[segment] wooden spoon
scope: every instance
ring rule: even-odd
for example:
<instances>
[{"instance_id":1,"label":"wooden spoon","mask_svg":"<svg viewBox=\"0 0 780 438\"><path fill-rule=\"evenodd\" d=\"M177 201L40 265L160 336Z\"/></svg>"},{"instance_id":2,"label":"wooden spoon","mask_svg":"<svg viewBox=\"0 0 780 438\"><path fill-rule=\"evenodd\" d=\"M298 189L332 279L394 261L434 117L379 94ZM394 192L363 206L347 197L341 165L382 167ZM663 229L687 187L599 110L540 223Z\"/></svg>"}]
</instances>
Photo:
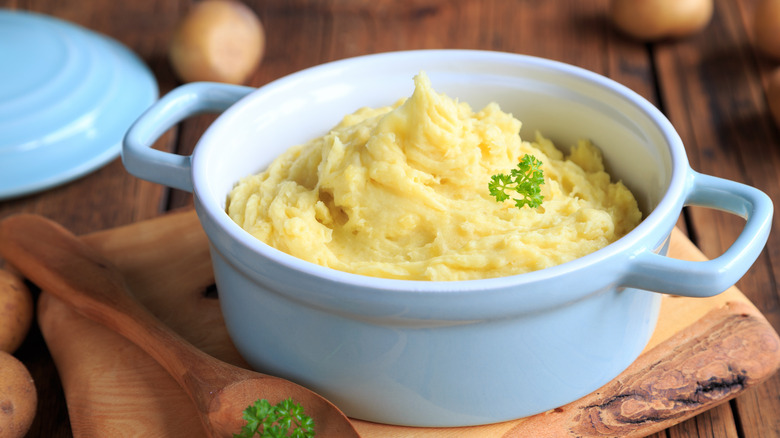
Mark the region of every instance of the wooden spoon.
<instances>
[{"instance_id":1,"label":"wooden spoon","mask_svg":"<svg viewBox=\"0 0 780 438\"><path fill-rule=\"evenodd\" d=\"M273 404L290 397L304 407L305 413L314 419L316 437L358 437L359 435L347 417L335 406L317 394L293 382L240 368L221 361L194 347L151 314L129 291L121 274L108 260L60 225L38 215L22 214L7 218L0 223L0 255L42 289L56 296L85 316L119 333L144 350L166 369L188 394L194 403L207 432L213 437L225 437L240 432L243 422L241 412L257 399L266 399Z\"/></svg>"}]
</instances>

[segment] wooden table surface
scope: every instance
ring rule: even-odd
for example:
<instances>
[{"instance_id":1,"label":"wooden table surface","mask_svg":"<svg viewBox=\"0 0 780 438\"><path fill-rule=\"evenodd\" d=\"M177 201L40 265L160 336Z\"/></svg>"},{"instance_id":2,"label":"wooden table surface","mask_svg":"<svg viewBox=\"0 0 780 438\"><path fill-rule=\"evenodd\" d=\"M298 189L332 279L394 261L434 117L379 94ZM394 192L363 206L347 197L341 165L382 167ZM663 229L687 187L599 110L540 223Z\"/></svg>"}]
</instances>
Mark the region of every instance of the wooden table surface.
<instances>
[{"instance_id":1,"label":"wooden table surface","mask_svg":"<svg viewBox=\"0 0 780 438\"><path fill-rule=\"evenodd\" d=\"M750 184L766 192L773 199L780 199L780 132L769 115L764 93L769 72L780 64L756 52L752 43L751 15L757 0L716 0L714 19L701 33L683 39L647 44L630 39L615 30L605 16L609 0L480 0L246 0L264 22L267 38L266 57L248 84L258 86L292 72L329 61L365 54L406 49L441 48L489 49L540 56L566 62L603 74L633 89L659 107L672 122L685 143L692 167L698 171ZM119 159L72 183L22 198L0 201L0 218L19 212L31 212L53 218L79 235L151 218L193 203L191 195L143 181L127 174ZM161 95L179 85L167 61L167 47L174 25L192 4L192 0L0 0L0 7L41 12L71 21L115 38L139 54L157 76ZM763 384L718 407L658 434L670 437L780 437L780 375L776 375ZM57 373L39 330L35 326L16 355L28 366L35 380L41 401L29 437L71 437L67 408ZM737 286L762 310L776 330L780 331L780 292L776 278L780 273L780 237L772 232L766 250ZM743 220L709 210L689 207L680 218L680 225L708 257L722 254L742 228ZM197 116L164 135L157 147L187 154L214 116Z\"/></svg>"}]
</instances>

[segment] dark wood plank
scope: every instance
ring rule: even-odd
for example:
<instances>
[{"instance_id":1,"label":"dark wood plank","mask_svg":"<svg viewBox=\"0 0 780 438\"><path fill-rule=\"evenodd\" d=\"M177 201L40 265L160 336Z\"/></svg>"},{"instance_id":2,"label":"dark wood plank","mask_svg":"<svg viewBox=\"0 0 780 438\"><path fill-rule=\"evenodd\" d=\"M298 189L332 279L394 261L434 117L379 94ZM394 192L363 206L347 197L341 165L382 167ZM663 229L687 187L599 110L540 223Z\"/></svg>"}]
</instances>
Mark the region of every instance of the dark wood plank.
<instances>
[{"instance_id":1,"label":"dark wood plank","mask_svg":"<svg viewBox=\"0 0 780 438\"><path fill-rule=\"evenodd\" d=\"M739 436L732 412L729 404L722 404L691 419L678 425L672 427L667 430L668 438L676 438L689 437L693 436L703 438L738 438Z\"/></svg>"},{"instance_id":2,"label":"dark wood plank","mask_svg":"<svg viewBox=\"0 0 780 438\"><path fill-rule=\"evenodd\" d=\"M451 0L246 0L262 19L268 36L267 52L262 64L249 82L256 87L298 70L332 60L382 51L429 48L467 48L509 51L560 60L604 74L634 90L665 110L685 142L694 169L754 185L780 200L780 135L766 112L763 90L767 73L777 64L755 52L750 45L750 14L756 0L717 0L714 22L701 34L682 40L649 45L626 38L614 30L605 16L608 1L487 0L478 2ZM51 217L77 233L87 233L153 217L166 210L193 204L191 195L138 180L125 172L119 159L76 182L36 195L0 202L0 218L18 212L32 212ZM103 0L0 0L0 7L20 8L51 14L104 33L131 47L152 67L163 94L178 85L167 62L167 45L174 25L194 0L126 2ZM735 427L744 436L780 436L780 376L769 381L735 400L736 420L728 404L657 435L658 437L731 436ZM43 395L39 411L48 413L37 420L30 436L70 436L70 431L58 377L39 332L34 331L18 353L31 368ZM780 329L780 299L775 278L780 274L780 238L773 233L765 253L739 286L767 316L775 328ZM742 221L721 213L691 208L685 224L708 257L719 255L741 230ZM159 148L188 155L213 116L199 116L170 131L155 145Z\"/></svg>"},{"instance_id":3,"label":"dark wood plank","mask_svg":"<svg viewBox=\"0 0 780 438\"><path fill-rule=\"evenodd\" d=\"M103 168L68 184L40 193L0 202L0 218L16 213L25 212L37 213L51 218L80 234L114 227L157 216L164 211L167 189L133 177L125 171L120 159L116 159ZM172 20L176 18L175 9L177 3L164 1L126 2L100 1L62 1L12 0L0 2L0 7L33 11L55 16L108 35L129 47L141 56L154 72L162 90L170 89L174 84L166 61L158 55L165 52L165 33L169 32ZM28 435L32 437L68 437L72 435L67 414L67 407L57 371L36 324L16 354L26 365L34 378L39 396L38 413ZM173 132L160 140L157 147L172 151L175 137Z\"/></svg>"},{"instance_id":4,"label":"dark wood plank","mask_svg":"<svg viewBox=\"0 0 780 438\"><path fill-rule=\"evenodd\" d=\"M664 108L686 145L692 167L699 171L756 186L777 200L780 195L780 148L777 131L767 111L763 90L767 65L751 44L749 36L753 1L734 2L717 0L714 20L703 33L685 40L656 45L654 50ZM734 403L743 436L777 436L780 431L780 376L776 375L763 385L736 399ZM771 234L767 248L753 267L738 285L761 310L776 329L780 329L780 298L777 285L780 242L775 232ZM709 258L723 253L741 231L744 221L724 213L693 207L689 212L694 240ZM775 216L773 225L777 227L779 218Z\"/></svg>"}]
</instances>

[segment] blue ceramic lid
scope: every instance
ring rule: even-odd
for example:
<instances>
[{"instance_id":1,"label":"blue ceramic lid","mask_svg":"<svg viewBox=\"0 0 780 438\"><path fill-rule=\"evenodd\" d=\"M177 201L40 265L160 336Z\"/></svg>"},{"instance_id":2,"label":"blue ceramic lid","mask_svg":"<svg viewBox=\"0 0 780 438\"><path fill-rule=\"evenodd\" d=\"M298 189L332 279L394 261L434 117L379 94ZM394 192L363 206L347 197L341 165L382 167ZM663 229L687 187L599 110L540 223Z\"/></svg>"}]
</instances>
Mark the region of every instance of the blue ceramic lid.
<instances>
[{"instance_id":1,"label":"blue ceramic lid","mask_svg":"<svg viewBox=\"0 0 780 438\"><path fill-rule=\"evenodd\" d=\"M0 9L0 93L0 200L39 191L75 179L104 165L119 155L123 137L130 126L158 97L157 83L152 73L136 55L115 40L71 23L41 14Z\"/></svg>"}]
</instances>

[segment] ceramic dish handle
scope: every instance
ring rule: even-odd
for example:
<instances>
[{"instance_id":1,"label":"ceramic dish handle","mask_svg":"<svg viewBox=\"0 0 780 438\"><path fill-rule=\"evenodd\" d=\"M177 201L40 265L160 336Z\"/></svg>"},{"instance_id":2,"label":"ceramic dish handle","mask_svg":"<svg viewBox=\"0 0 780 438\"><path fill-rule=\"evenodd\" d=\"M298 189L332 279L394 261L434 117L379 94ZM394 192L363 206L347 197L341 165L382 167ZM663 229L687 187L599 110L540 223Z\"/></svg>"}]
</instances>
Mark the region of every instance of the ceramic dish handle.
<instances>
[{"instance_id":1,"label":"ceramic dish handle","mask_svg":"<svg viewBox=\"0 0 780 438\"><path fill-rule=\"evenodd\" d=\"M739 183L691 171L691 189L686 199L685 205L706 207L725 211L746 218L745 227L731 246L720 256L708 261L684 261L656 254L649 250L642 251L633 256L629 276L624 282L625 286L671 294L695 297L704 297L716 295L733 285L743 276L755 261L765 245L770 229L773 212L773 204L768 196L755 188Z\"/></svg>"},{"instance_id":2,"label":"ceramic dish handle","mask_svg":"<svg viewBox=\"0 0 780 438\"><path fill-rule=\"evenodd\" d=\"M167 94L153 105L133 124L125 135L122 153L123 164L130 173L140 178L189 192L193 191L191 175L191 156L184 156L153 149L152 146L163 133L185 118L204 113L220 113L245 96L256 89L243 86L206 82L195 82L178 87Z\"/></svg>"}]
</instances>

